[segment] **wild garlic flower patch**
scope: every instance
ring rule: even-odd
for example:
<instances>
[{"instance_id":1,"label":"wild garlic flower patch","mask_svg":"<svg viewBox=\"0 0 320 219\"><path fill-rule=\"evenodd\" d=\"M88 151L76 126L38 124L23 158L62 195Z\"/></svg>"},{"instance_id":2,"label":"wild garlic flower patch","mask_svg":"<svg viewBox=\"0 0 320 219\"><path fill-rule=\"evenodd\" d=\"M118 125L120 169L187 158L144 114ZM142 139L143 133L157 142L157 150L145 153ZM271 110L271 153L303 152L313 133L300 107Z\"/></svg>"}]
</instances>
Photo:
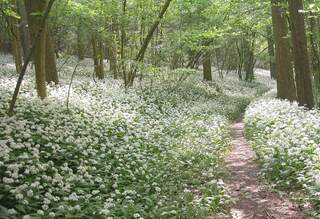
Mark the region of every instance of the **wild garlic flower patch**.
<instances>
[{"instance_id":1,"label":"wild garlic flower patch","mask_svg":"<svg viewBox=\"0 0 320 219\"><path fill-rule=\"evenodd\" d=\"M74 80L70 94L69 110L66 106L69 80L62 79L58 86L48 86L49 97L41 101L36 94L32 75L28 74L24 80L14 117L8 117L6 112L16 81L13 75L0 77L0 212L6 218L168 218L172 217L187 218L205 217L219 212L229 201L221 181L222 161L229 144L229 120L235 117L264 86L260 84L251 87L234 81L220 85L220 90L216 86L204 83L196 76L175 86L161 80L150 84L148 80L125 91L121 82L109 78L105 81L94 83L92 79L81 76ZM232 93L231 89L227 90L231 85L235 87L236 92ZM69 72L65 78L70 78L70 70L64 69ZM243 93L236 94L244 86Z\"/></svg>"},{"instance_id":2,"label":"wild garlic flower patch","mask_svg":"<svg viewBox=\"0 0 320 219\"><path fill-rule=\"evenodd\" d=\"M320 112L316 110L308 111L295 103L291 103L286 101L269 98L264 98L250 105L246 113L245 118L247 135L250 139L252 145L256 152L261 163L264 177L273 182L278 188L285 189L302 190L307 192L310 198L318 205L320 204L320 138Z\"/></svg>"}]
</instances>

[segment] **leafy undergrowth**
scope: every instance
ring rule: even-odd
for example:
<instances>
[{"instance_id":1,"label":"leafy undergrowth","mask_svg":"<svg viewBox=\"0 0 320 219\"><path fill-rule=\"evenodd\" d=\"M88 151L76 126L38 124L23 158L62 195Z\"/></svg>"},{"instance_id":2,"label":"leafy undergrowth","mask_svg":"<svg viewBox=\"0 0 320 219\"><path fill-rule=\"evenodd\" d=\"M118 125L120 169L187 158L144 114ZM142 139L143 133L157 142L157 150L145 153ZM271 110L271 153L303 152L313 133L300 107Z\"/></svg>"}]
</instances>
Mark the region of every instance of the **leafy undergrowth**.
<instances>
[{"instance_id":1,"label":"leafy undergrowth","mask_svg":"<svg viewBox=\"0 0 320 219\"><path fill-rule=\"evenodd\" d=\"M300 198L304 203L313 202L316 212L312 213L317 217L320 216L320 120L320 113L316 110L308 111L302 107L300 107L295 103L291 103L287 101L270 98L263 98L253 103L252 103L246 112L245 119L246 129L246 133L261 163L263 177L271 182L278 189L287 191L291 191L296 198Z\"/></svg>"},{"instance_id":2,"label":"leafy undergrowth","mask_svg":"<svg viewBox=\"0 0 320 219\"><path fill-rule=\"evenodd\" d=\"M68 85L62 80L61 85L49 87L49 97L42 101L37 98L33 86L34 82L27 78L24 83L17 105L15 117L7 117L6 111L15 81L10 76L0 77L0 175L1 179L0 190L0 216L6 218L170 218L202 218L219 213L229 201L220 178L222 173L222 161L229 144L229 120L237 117L255 95L264 91L268 88L260 84L251 85L231 79L222 84L205 84L194 75L182 82L174 81L171 76L135 86L125 91L121 82L110 79L95 84L88 78L77 79L72 86L69 111L66 107ZM179 70L170 74L180 74L189 70Z\"/></svg>"}]
</instances>

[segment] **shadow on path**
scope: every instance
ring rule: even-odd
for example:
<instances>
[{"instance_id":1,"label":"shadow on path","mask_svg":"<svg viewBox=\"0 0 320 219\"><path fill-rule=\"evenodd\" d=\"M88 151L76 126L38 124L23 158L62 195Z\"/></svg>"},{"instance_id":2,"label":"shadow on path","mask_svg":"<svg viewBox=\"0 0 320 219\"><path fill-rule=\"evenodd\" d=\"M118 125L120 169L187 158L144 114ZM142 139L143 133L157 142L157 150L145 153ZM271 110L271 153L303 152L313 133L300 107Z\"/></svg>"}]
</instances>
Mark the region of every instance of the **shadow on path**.
<instances>
[{"instance_id":1,"label":"shadow on path","mask_svg":"<svg viewBox=\"0 0 320 219\"><path fill-rule=\"evenodd\" d=\"M257 165L255 162L255 155L251 148L248 145L244 136L244 122L240 119L232 125L232 151L226 160L226 166L231 175L226 177L225 182L228 192L234 203L231 210L232 216L233 219L272 219L270 218L279 219L301 219L305 218L298 206L287 199L271 192L264 186L258 182L258 174L259 170Z\"/></svg>"}]
</instances>

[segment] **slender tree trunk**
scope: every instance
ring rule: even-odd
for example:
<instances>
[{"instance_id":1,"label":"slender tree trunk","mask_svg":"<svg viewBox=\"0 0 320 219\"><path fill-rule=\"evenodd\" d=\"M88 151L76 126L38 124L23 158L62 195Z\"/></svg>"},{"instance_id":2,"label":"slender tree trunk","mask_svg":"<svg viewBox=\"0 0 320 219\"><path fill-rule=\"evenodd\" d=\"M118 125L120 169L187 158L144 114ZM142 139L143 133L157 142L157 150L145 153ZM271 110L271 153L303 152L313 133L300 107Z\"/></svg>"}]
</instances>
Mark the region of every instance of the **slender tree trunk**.
<instances>
[{"instance_id":1,"label":"slender tree trunk","mask_svg":"<svg viewBox=\"0 0 320 219\"><path fill-rule=\"evenodd\" d=\"M26 10L25 6L24 1L18 0L17 3L18 10L21 18L20 19L20 27L21 43L23 51L24 62L26 59L27 55L29 51L31 42L30 42L28 25L27 18Z\"/></svg>"},{"instance_id":2,"label":"slender tree trunk","mask_svg":"<svg viewBox=\"0 0 320 219\"><path fill-rule=\"evenodd\" d=\"M9 18L10 22L11 30L11 35L12 51L14 58L15 62L16 70L18 73L21 71L22 65L22 53L21 40L19 28L19 23L17 19L13 17L11 17Z\"/></svg>"},{"instance_id":3,"label":"slender tree trunk","mask_svg":"<svg viewBox=\"0 0 320 219\"><path fill-rule=\"evenodd\" d=\"M125 57L124 51L125 47L126 36L125 27L125 23L123 19L121 26L121 46L120 51L121 59L124 59ZM127 2L128 1L124 0L123 1L122 10L123 16L122 20L126 15L126 6Z\"/></svg>"},{"instance_id":4,"label":"slender tree trunk","mask_svg":"<svg viewBox=\"0 0 320 219\"><path fill-rule=\"evenodd\" d=\"M4 42L3 38L1 34L1 30L0 33L0 52L4 51L3 50L3 46Z\"/></svg>"},{"instance_id":5,"label":"slender tree trunk","mask_svg":"<svg viewBox=\"0 0 320 219\"><path fill-rule=\"evenodd\" d=\"M110 28L111 34L112 32L112 37L108 43L109 45L109 50L110 66L110 70L112 73L114 77L114 79L117 79L118 77L118 71L117 54L117 39L118 25L116 24L116 20L113 16L112 21L112 23Z\"/></svg>"},{"instance_id":6,"label":"slender tree trunk","mask_svg":"<svg viewBox=\"0 0 320 219\"><path fill-rule=\"evenodd\" d=\"M81 27L82 22L82 18L79 18L79 23L77 29L77 52L78 58L79 60L83 60L84 58L85 51L83 42L83 35Z\"/></svg>"},{"instance_id":7,"label":"slender tree trunk","mask_svg":"<svg viewBox=\"0 0 320 219\"><path fill-rule=\"evenodd\" d=\"M310 30L311 34L310 35L311 53L312 65L312 69L314 77L315 92L316 100L317 105L319 106L320 102L319 93L320 95L320 58L319 53L320 55L319 38L319 21L315 14L311 13L309 20L310 26Z\"/></svg>"},{"instance_id":8,"label":"slender tree trunk","mask_svg":"<svg viewBox=\"0 0 320 219\"><path fill-rule=\"evenodd\" d=\"M93 52L94 68L95 76L99 79L103 79L104 77L103 59L103 49L102 44L100 41L98 42L97 36L93 36L91 41L92 45Z\"/></svg>"},{"instance_id":9,"label":"slender tree trunk","mask_svg":"<svg viewBox=\"0 0 320 219\"><path fill-rule=\"evenodd\" d=\"M246 74L245 77L245 81L252 82L254 79L254 65L255 61L254 58L254 54L253 50L249 50L247 54L248 55L247 59L245 63L245 70Z\"/></svg>"},{"instance_id":10,"label":"slender tree trunk","mask_svg":"<svg viewBox=\"0 0 320 219\"><path fill-rule=\"evenodd\" d=\"M291 57L290 44L288 36L288 27L286 18L285 9L280 5L285 4L286 0L271 0L272 8L272 15L273 31L275 42L275 57L277 69L277 94L278 98L284 99L288 99L289 101L293 101L297 99L294 78L293 70L291 62Z\"/></svg>"},{"instance_id":11,"label":"slender tree trunk","mask_svg":"<svg viewBox=\"0 0 320 219\"><path fill-rule=\"evenodd\" d=\"M46 76L46 80L48 83L53 82L56 84L60 83L59 82L56 64L56 59L54 47L54 44L50 36L49 31L46 31L46 49L45 66Z\"/></svg>"},{"instance_id":12,"label":"slender tree trunk","mask_svg":"<svg viewBox=\"0 0 320 219\"><path fill-rule=\"evenodd\" d=\"M148 32L148 33L135 59L135 61L140 62L144 59L145 53L150 42L156 29L157 29L160 22L162 20L165 13L169 7L170 4L172 0L166 0L156 20ZM135 66L134 69L132 69L129 75L128 84L131 85L132 85L135 78L137 70Z\"/></svg>"},{"instance_id":13,"label":"slender tree trunk","mask_svg":"<svg viewBox=\"0 0 320 219\"><path fill-rule=\"evenodd\" d=\"M47 93L45 77L45 56L46 42L45 44L46 38L46 27L44 27L44 31L41 32L39 40L35 47L33 58L35 67L36 85L38 96L43 99L47 96ZM28 18L28 25L30 29L30 37L32 41L35 38L39 32L40 26L41 26L42 16L34 14L38 14L40 12L44 12L47 6L47 1L45 0L38 1L30 0L25 0L25 4Z\"/></svg>"},{"instance_id":14,"label":"slender tree trunk","mask_svg":"<svg viewBox=\"0 0 320 219\"><path fill-rule=\"evenodd\" d=\"M117 52L116 43L112 41L110 45L109 53L110 61L110 70L112 73L114 77L114 79L117 79L118 77L117 56Z\"/></svg>"},{"instance_id":15,"label":"slender tree trunk","mask_svg":"<svg viewBox=\"0 0 320 219\"><path fill-rule=\"evenodd\" d=\"M304 105L311 109L314 107L314 100L312 87L312 83L308 53L307 46L307 41L305 24L304 17L303 13L300 11L303 11L303 0L289 0L289 13L291 22L291 26L293 49L293 54L295 67L297 91L298 101L300 105Z\"/></svg>"},{"instance_id":16,"label":"slender tree trunk","mask_svg":"<svg viewBox=\"0 0 320 219\"><path fill-rule=\"evenodd\" d=\"M125 57L125 53L126 33L125 28L126 18L126 14L127 0L121 0L123 1L122 6L122 10L121 27L121 36L120 55L121 61L122 71L124 82L124 83L127 87L128 81L128 79L126 69L126 63L124 63Z\"/></svg>"},{"instance_id":17,"label":"slender tree trunk","mask_svg":"<svg viewBox=\"0 0 320 219\"><path fill-rule=\"evenodd\" d=\"M242 72L244 60L242 41L242 39L238 40L237 39L236 43L238 58L237 73L240 80L242 80L243 76L242 77ZM239 46L239 42L240 40L240 44Z\"/></svg>"},{"instance_id":18,"label":"slender tree trunk","mask_svg":"<svg viewBox=\"0 0 320 219\"><path fill-rule=\"evenodd\" d=\"M104 72L104 49L103 44L101 40L99 40L98 45L99 53L98 57L99 67L98 65L99 69L99 73L98 78L100 79L104 79L104 75L105 77Z\"/></svg>"},{"instance_id":19,"label":"slender tree trunk","mask_svg":"<svg viewBox=\"0 0 320 219\"><path fill-rule=\"evenodd\" d=\"M92 52L94 64L94 70L95 76L97 76L98 78L99 72L99 62L98 58L97 43L96 36L93 36L91 40L92 48Z\"/></svg>"},{"instance_id":20,"label":"slender tree trunk","mask_svg":"<svg viewBox=\"0 0 320 219\"><path fill-rule=\"evenodd\" d=\"M271 78L275 79L276 77L276 71L275 54L274 41L273 39L272 26L268 26L266 32L267 32L267 36L268 50L269 58L270 74Z\"/></svg>"},{"instance_id":21,"label":"slender tree trunk","mask_svg":"<svg viewBox=\"0 0 320 219\"><path fill-rule=\"evenodd\" d=\"M209 53L207 53L204 58L203 63L203 70L204 80L208 81L212 81L212 69L211 54Z\"/></svg>"},{"instance_id":22,"label":"slender tree trunk","mask_svg":"<svg viewBox=\"0 0 320 219\"><path fill-rule=\"evenodd\" d=\"M254 67L255 63L254 56L255 38L255 33L253 33L252 38L250 43L250 41L246 39L244 42L245 42L245 46L244 51L245 49L245 55L246 59L244 63L245 73L246 71L245 80L246 81L252 82L254 78Z\"/></svg>"}]
</instances>

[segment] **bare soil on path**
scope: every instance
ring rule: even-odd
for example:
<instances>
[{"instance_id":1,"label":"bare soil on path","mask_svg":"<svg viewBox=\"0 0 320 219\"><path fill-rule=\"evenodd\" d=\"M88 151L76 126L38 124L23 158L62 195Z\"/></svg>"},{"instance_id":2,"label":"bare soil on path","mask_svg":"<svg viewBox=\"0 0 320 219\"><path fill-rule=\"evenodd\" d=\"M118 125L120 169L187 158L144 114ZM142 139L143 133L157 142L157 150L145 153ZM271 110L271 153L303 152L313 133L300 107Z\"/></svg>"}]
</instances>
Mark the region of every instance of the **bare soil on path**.
<instances>
[{"instance_id":1,"label":"bare soil on path","mask_svg":"<svg viewBox=\"0 0 320 219\"><path fill-rule=\"evenodd\" d=\"M226 166L229 173L224 180L227 190L233 201L231 212L233 219L298 219L306 218L303 214L298 205L285 198L278 195L270 191L268 188L258 181L259 168L255 161L255 155L254 153L248 144L244 136L244 122L240 119L231 126L233 142L232 140L232 151L226 159Z\"/></svg>"}]
</instances>

